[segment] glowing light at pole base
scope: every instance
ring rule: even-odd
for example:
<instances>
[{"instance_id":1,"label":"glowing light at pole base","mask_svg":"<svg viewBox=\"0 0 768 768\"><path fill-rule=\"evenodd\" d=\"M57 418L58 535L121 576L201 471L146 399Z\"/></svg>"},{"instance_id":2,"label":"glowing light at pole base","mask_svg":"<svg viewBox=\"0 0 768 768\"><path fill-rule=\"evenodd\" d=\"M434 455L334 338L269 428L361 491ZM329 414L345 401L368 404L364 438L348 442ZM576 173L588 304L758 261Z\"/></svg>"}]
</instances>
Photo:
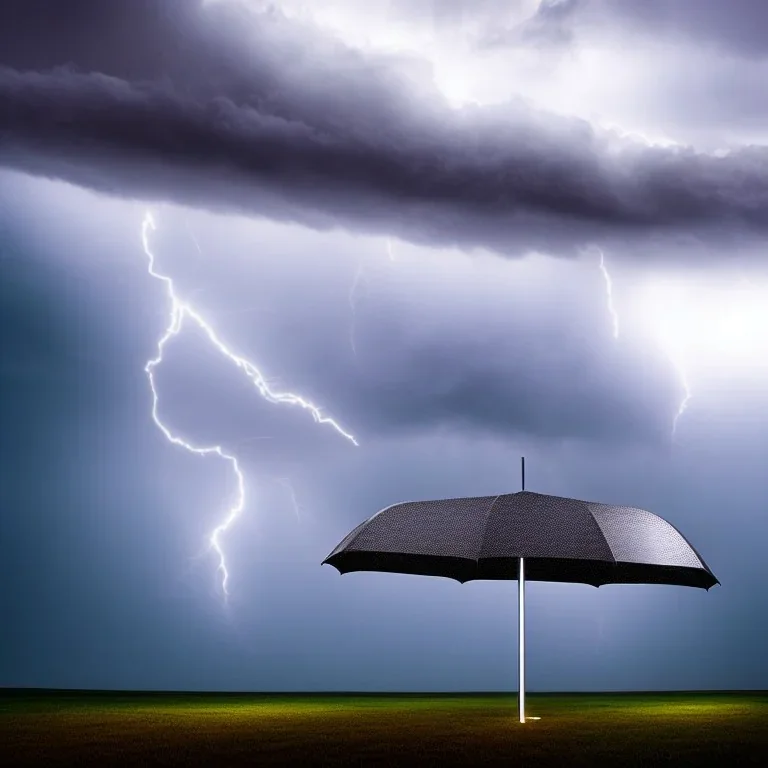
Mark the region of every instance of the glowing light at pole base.
<instances>
[{"instance_id":1,"label":"glowing light at pole base","mask_svg":"<svg viewBox=\"0 0 768 768\"><path fill-rule=\"evenodd\" d=\"M244 477L236 457L228 453L219 445L200 447L176 435L163 423L158 414L159 399L154 376L155 368L162 362L165 348L170 339L178 335L186 319L193 321L206 335L219 352L245 373L255 386L261 396L270 403L296 406L308 411L316 423L328 425L347 440L357 446L357 440L342 428L334 419L324 416L318 407L299 395L289 392L277 392L271 389L259 369L249 361L231 351L220 339L213 329L189 303L181 301L177 295L171 278L156 271L155 266L155 257L149 245L149 232L156 228L151 212L147 212L142 223L142 242L144 252L148 259L148 272L154 278L164 283L171 306L168 324L157 345L157 355L148 361L145 367L153 397L152 416L155 423L170 442L200 456L215 455L231 464L237 483L236 499L219 525L215 527L210 536L210 545L219 558L218 569L222 577L222 589L225 596L229 595L227 588L230 576L224 551L221 542L221 537L231 526L244 509L246 497Z\"/></svg>"}]
</instances>

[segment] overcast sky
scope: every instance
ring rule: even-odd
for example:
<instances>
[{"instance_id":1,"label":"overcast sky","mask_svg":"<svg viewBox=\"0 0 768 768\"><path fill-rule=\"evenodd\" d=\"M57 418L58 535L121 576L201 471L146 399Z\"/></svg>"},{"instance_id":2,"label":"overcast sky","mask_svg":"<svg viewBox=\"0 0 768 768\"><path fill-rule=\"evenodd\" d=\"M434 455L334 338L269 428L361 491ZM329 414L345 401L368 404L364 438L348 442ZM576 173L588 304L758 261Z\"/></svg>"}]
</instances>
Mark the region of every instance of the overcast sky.
<instances>
[{"instance_id":1,"label":"overcast sky","mask_svg":"<svg viewBox=\"0 0 768 768\"><path fill-rule=\"evenodd\" d=\"M410 0L241 2L237 0L8 0L0 5L0 478L1 593L0 686L242 690L514 690L516 686L516 585L512 582L459 583L400 574L339 574L321 561L350 529L379 509L397 501L516 491L524 453L529 490L647 508L681 528L723 584L709 591L663 586L528 585L528 684L531 690L767 688L768 617L763 596L768 482L768 281L764 240L768 226L768 12L761 1L653 0ZM238 499L232 462L173 445L152 418L152 389L145 369L173 318L169 284L186 314L153 371L160 422L190 446L217 446L236 459L244 477L245 507L220 536L228 574L226 596L209 537ZM334 422L317 423L307 407L265 399L253 380L274 392L297 394ZM196 317L233 353L255 366L244 370L212 343Z\"/></svg>"}]
</instances>

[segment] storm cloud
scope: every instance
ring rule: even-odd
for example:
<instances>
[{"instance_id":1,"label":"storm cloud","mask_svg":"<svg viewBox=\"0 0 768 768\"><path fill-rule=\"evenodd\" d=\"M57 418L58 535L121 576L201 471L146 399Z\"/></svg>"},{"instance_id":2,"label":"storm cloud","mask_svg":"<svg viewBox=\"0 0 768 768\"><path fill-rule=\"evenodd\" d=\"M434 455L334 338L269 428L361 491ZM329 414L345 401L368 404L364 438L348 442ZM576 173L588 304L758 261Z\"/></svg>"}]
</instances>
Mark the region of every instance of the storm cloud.
<instances>
[{"instance_id":1,"label":"storm cloud","mask_svg":"<svg viewBox=\"0 0 768 768\"><path fill-rule=\"evenodd\" d=\"M287 18L277 10L256 11L235 3L189 4L144 1L133 4L78 2L64 12L61 4L7 2L0 13L2 64L0 71L0 162L26 172L65 179L103 192L255 214L323 229L338 226L368 232L393 234L417 243L481 247L512 255L538 250L568 256L592 242L621 247L620 255L663 244L670 259L678 250L696 259L704 241L709 249L756 241L768 228L768 149L754 145L716 156L684 146L651 146L596 128L583 119L552 114L521 99L496 106L450 107L417 61L353 50L309 23Z\"/></svg>"}]
</instances>

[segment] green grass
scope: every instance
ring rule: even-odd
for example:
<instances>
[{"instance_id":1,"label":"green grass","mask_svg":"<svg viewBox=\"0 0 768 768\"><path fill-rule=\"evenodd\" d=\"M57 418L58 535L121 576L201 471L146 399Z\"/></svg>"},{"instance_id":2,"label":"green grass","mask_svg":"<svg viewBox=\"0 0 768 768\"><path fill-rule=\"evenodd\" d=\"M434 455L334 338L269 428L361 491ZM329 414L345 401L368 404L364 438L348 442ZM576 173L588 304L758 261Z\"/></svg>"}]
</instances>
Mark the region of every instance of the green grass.
<instances>
[{"instance_id":1,"label":"green grass","mask_svg":"<svg viewBox=\"0 0 768 768\"><path fill-rule=\"evenodd\" d=\"M644 766L657 764L722 766L768 765L768 692L719 693L529 694L526 713L542 718L522 725L518 722L516 696L495 694L204 694L17 691L0 689L0 765L78 765L299 765L354 765L377 766L408 765L473 766L513 765L544 766Z\"/></svg>"}]
</instances>

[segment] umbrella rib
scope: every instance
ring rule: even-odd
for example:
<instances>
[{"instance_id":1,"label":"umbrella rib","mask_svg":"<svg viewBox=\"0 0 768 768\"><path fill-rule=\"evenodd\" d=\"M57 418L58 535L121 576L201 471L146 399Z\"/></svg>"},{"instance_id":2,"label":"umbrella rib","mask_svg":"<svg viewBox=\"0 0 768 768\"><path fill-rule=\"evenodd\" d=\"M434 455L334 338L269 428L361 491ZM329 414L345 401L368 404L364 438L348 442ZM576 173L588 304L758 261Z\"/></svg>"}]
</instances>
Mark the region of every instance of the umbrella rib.
<instances>
[{"instance_id":1,"label":"umbrella rib","mask_svg":"<svg viewBox=\"0 0 768 768\"><path fill-rule=\"evenodd\" d=\"M583 502L586 504L588 513L594 522L613 560L613 564L617 566L618 561L606 536L598 520L593 513L591 507L591 502Z\"/></svg>"},{"instance_id":2,"label":"umbrella rib","mask_svg":"<svg viewBox=\"0 0 768 768\"><path fill-rule=\"evenodd\" d=\"M356 534L349 540L345 546L345 549L350 550L355 541L360 537L372 520L398 504L393 504L377 512L361 524Z\"/></svg>"},{"instance_id":3,"label":"umbrella rib","mask_svg":"<svg viewBox=\"0 0 768 768\"><path fill-rule=\"evenodd\" d=\"M690 548L705 571L709 572L715 580L718 585L720 585L720 583L714 575L697 550L685 536L671 523L667 520L664 521L676 532Z\"/></svg>"},{"instance_id":4,"label":"umbrella rib","mask_svg":"<svg viewBox=\"0 0 768 768\"><path fill-rule=\"evenodd\" d=\"M394 506L398 504L393 504L377 512L369 518L358 525L348 536L349 540L345 543L344 539L333 549L323 562L324 565L341 547L343 543L344 549L348 550L364 531L366 527L373 519Z\"/></svg>"},{"instance_id":5,"label":"umbrella rib","mask_svg":"<svg viewBox=\"0 0 768 768\"><path fill-rule=\"evenodd\" d=\"M481 558L481 555L485 541L486 536L491 514L496 503L503 494L498 494L490 504L483 527L478 555L475 559L476 569L479 569L479 562Z\"/></svg>"}]
</instances>

